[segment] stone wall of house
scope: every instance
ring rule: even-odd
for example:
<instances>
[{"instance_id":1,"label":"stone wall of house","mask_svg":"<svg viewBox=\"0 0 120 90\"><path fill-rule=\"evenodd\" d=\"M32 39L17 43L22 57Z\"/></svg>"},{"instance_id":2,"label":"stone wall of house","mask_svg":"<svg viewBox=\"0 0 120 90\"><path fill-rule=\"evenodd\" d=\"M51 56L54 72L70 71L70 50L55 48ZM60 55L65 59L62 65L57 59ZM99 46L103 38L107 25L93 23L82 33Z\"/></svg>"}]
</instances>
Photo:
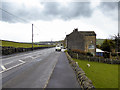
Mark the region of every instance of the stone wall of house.
<instances>
[{"instance_id":1,"label":"stone wall of house","mask_svg":"<svg viewBox=\"0 0 120 90\"><path fill-rule=\"evenodd\" d=\"M96 36L85 36L85 52L92 52L90 53L95 54L96 50ZM94 48L89 49L89 45L94 45Z\"/></svg>"},{"instance_id":2,"label":"stone wall of house","mask_svg":"<svg viewBox=\"0 0 120 90\"><path fill-rule=\"evenodd\" d=\"M67 37L67 48L70 49L79 49L83 51L85 50L84 43L84 36L83 35L78 33L78 31L73 31L73 33L72 33L68 36Z\"/></svg>"}]
</instances>

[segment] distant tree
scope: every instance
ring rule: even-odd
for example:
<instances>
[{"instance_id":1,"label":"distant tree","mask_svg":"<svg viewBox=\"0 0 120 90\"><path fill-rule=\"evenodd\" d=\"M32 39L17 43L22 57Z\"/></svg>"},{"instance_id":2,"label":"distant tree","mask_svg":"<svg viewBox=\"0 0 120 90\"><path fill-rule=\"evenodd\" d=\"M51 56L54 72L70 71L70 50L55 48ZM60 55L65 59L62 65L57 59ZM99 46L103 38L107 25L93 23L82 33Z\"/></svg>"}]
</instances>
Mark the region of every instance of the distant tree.
<instances>
[{"instance_id":1,"label":"distant tree","mask_svg":"<svg viewBox=\"0 0 120 90\"><path fill-rule=\"evenodd\" d=\"M115 42L113 40L105 39L103 42L102 46L101 44L101 49L105 51L112 52L112 49L115 49Z\"/></svg>"},{"instance_id":2,"label":"distant tree","mask_svg":"<svg viewBox=\"0 0 120 90\"><path fill-rule=\"evenodd\" d=\"M100 50L101 45L99 44L95 46L97 47L95 48L99 48Z\"/></svg>"},{"instance_id":3,"label":"distant tree","mask_svg":"<svg viewBox=\"0 0 120 90\"><path fill-rule=\"evenodd\" d=\"M115 46L116 52L120 52L120 33L118 33L118 35L113 36L113 40L115 41Z\"/></svg>"}]
</instances>

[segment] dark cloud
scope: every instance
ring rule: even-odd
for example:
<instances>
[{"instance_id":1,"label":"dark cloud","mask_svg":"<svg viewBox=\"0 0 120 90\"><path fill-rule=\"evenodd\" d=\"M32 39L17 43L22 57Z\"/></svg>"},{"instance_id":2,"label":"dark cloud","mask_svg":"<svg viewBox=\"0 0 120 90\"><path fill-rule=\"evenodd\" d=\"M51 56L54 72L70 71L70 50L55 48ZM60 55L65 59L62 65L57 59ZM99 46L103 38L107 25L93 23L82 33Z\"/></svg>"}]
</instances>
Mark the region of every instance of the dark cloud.
<instances>
[{"instance_id":1,"label":"dark cloud","mask_svg":"<svg viewBox=\"0 0 120 90\"><path fill-rule=\"evenodd\" d=\"M92 10L90 6L90 3L88 2L72 2L67 5L68 6L61 5L58 3L46 3L45 6L45 15L51 16L54 17L61 18L65 20L68 20L76 18L83 16L84 17L90 17L91 16L93 11Z\"/></svg>"},{"instance_id":2,"label":"dark cloud","mask_svg":"<svg viewBox=\"0 0 120 90\"><path fill-rule=\"evenodd\" d=\"M100 4L102 9L109 10L113 10L118 8L118 2L101 2L101 4Z\"/></svg>"},{"instance_id":3,"label":"dark cloud","mask_svg":"<svg viewBox=\"0 0 120 90\"><path fill-rule=\"evenodd\" d=\"M59 11L60 4L56 2L51 2L47 3L41 3L43 4L45 8L43 12L44 14L48 15L52 15L55 16L53 15L57 16L59 14L60 10Z\"/></svg>"},{"instance_id":4,"label":"dark cloud","mask_svg":"<svg viewBox=\"0 0 120 90\"><path fill-rule=\"evenodd\" d=\"M2 4L2 8L7 11L21 18L23 18L28 21L41 20L52 20L58 18L65 20L69 20L82 17L89 17L91 16L93 12L90 6L90 2L71 2L67 5L64 5L60 3L56 2L44 2L40 3L42 4L44 8L41 11L41 8L40 8L36 6L37 7L32 7L32 6L28 8L28 7L25 6L25 4L19 4L11 2L3 2ZM23 20L21 20L15 17L10 15L5 12L2 12L2 19L3 21L15 23L16 22L23 22Z\"/></svg>"},{"instance_id":5,"label":"dark cloud","mask_svg":"<svg viewBox=\"0 0 120 90\"><path fill-rule=\"evenodd\" d=\"M2 20L4 21L13 23L18 22L28 22L32 20L37 20L39 16L40 12L39 8L35 7L31 7L29 8L27 7L23 4L19 4L11 2L3 2L2 5L2 9L8 11L8 13L7 13L3 11L2 12ZM12 14L14 15L11 15Z\"/></svg>"},{"instance_id":6,"label":"dark cloud","mask_svg":"<svg viewBox=\"0 0 120 90\"><path fill-rule=\"evenodd\" d=\"M68 19L71 18L69 19L75 18L82 17L80 16L85 17L90 17L91 16L93 11L92 10L90 6L90 3L88 2L76 2L78 3L74 2L72 3L71 4L70 2L69 7L65 8L63 6L62 11L62 13L61 17L65 19L68 18ZM65 9L65 10L64 11L64 9Z\"/></svg>"},{"instance_id":7,"label":"dark cloud","mask_svg":"<svg viewBox=\"0 0 120 90\"><path fill-rule=\"evenodd\" d=\"M118 2L101 2L99 6L99 8L103 13L105 15L108 17L110 17L115 20L118 20L118 15L117 17L118 13Z\"/></svg>"}]
</instances>

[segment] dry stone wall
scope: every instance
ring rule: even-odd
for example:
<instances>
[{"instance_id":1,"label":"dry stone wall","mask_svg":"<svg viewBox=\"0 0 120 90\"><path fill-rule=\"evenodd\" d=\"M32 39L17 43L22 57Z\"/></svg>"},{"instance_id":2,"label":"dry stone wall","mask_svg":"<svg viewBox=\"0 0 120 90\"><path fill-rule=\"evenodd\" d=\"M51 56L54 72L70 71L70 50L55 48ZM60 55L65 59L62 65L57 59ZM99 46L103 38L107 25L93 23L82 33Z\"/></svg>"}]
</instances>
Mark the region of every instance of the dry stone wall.
<instances>
[{"instance_id":1,"label":"dry stone wall","mask_svg":"<svg viewBox=\"0 0 120 90\"><path fill-rule=\"evenodd\" d=\"M88 89L95 89L95 88L92 83L92 82L85 74L85 73L79 66L75 61L73 61L69 54L66 52L67 57L69 61L69 62L71 65L76 74L77 78L78 81L81 87L81 88Z\"/></svg>"},{"instance_id":2,"label":"dry stone wall","mask_svg":"<svg viewBox=\"0 0 120 90\"><path fill-rule=\"evenodd\" d=\"M32 48L20 48L8 47L2 47L2 55L7 55L15 53L24 52L28 51L32 51ZM35 47L33 48L34 50L38 49L51 48L49 47Z\"/></svg>"}]
</instances>

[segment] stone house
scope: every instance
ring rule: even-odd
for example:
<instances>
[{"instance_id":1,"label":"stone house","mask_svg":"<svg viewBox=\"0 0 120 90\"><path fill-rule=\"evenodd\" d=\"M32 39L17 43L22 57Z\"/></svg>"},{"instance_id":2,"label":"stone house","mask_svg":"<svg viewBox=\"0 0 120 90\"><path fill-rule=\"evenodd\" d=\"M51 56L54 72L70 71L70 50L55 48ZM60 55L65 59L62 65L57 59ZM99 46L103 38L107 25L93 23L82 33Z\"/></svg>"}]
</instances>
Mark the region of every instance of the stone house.
<instances>
[{"instance_id":1,"label":"stone house","mask_svg":"<svg viewBox=\"0 0 120 90\"><path fill-rule=\"evenodd\" d=\"M73 32L68 35L66 35L65 42L64 42L68 50L69 49L78 49L85 52L91 52L94 56L96 53L96 33L93 31L78 31L78 29L74 29Z\"/></svg>"}]
</instances>

